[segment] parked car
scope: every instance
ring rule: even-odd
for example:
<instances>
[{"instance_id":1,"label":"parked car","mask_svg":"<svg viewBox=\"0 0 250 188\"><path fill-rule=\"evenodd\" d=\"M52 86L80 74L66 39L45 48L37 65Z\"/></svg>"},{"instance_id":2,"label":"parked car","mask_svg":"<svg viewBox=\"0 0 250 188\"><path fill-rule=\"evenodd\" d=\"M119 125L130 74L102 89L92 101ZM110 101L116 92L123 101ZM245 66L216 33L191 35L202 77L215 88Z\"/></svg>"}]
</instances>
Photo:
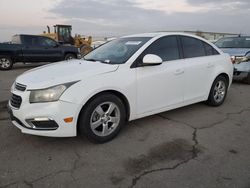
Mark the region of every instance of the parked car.
<instances>
[{"instance_id":1,"label":"parked car","mask_svg":"<svg viewBox=\"0 0 250 188\"><path fill-rule=\"evenodd\" d=\"M220 106L224 101L233 76L233 66L229 55L224 53L215 46L204 39L187 34L169 33L150 33L123 37L112 41L103 45L86 55L84 60L75 60L54 64L29 71L19 76L11 88L12 96L9 102L10 112L13 124L19 128L24 133L43 136L62 137L70 137L75 136L79 133L84 135L92 141L100 143L106 142L114 138L119 132L126 122L154 114L199 102L204 101L213 106Z\"/></svg>"},{"instance_id":2,"label":"parked car","mask_svg":"<svg viewBox=\"0 0 250 188\"><path fill-rule=\"evenodd\" d=\"M217 47L221 48L222 51L229 54L234 62L234 74L238 76L241 75L248 84L250 84L250 36L243 36L245 37L240 36L238 37L231 37L223 38L217 41L215 44Z\"/></svg>"},{"instance_id":3,"label":"parked car","mask_svg":"<svg viewBox=\"0 0 250 188\"><path fill-rule=\"evenodd\" d=\"M55 41L47 37L42 36L30 35L14 35L10 44L4 43L0 44L0 70L10 70L13 66L14 63L19 62L54 62L59 61L76 58L80 57L80 54L78 48L71 46L65 46L61 45Z\"/></svg>"}]
</instances>

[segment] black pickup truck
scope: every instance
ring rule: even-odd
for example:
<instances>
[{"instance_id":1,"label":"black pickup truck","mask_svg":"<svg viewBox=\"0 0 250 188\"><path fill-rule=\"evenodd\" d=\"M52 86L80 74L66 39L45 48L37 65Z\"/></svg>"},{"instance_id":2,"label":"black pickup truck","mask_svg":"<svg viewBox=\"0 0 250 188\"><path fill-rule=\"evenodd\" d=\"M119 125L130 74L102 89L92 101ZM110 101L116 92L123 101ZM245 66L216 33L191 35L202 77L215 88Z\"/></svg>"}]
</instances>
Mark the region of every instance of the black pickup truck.
<instances>
[{"instance_id":1,"label":"black pickup truck","mask_svg":"<svg viewBox=\"0 0 250 188\"><path fill-rule=\"evenodd\" d=\"M60 44L52 39L43 36L29 35L13 35L11 43L0 43L0 70L9 70L12 68L14 63L19 62L27 63L38 62L54 62L76 58L80 57L79 49L73 46L65 46Z\"/></svg>"}]
</instances>

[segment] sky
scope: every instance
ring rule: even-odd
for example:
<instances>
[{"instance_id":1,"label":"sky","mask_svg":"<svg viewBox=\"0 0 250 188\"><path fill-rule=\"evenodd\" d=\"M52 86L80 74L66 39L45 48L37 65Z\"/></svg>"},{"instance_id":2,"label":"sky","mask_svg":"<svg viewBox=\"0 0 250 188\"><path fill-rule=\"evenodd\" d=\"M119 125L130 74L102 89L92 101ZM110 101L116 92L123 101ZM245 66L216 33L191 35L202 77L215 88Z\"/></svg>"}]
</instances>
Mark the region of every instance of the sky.
<instances>
[{"instance_id":1,"label":"sky","mask_svg":"<svg viewBox=\"0 0 250 188\"><path fill-rule=\"evenodd\" d=\"M233 1L227 0L159 0L0 0L0 41L9 41L12 35L17 34L40 34L45 30L47 25L52 26L56 24L69 24L73 26L73 34L77 33L79 34L105 37L120 36L130 34L147 32L185 30L220 32L250 34L249 18L250 18L250 0L237 0Z\"/></svg>"}]
</instances>

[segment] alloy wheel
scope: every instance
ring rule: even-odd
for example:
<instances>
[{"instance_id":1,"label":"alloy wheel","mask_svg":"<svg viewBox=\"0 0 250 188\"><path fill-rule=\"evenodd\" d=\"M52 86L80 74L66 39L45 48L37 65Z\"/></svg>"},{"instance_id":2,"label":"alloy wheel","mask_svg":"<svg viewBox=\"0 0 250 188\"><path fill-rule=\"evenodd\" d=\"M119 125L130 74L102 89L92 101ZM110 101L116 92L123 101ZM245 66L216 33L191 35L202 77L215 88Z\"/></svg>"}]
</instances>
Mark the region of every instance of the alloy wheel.
<instances>
[{"instance_id":1,"label":"alloy wheel","mask_svg":"<svg viewBox=\"0 0 250 188\"><path fill-rule=\"evenodd\" d=\"M226 94L226 84L221 80L217 82L214 88L214 93L213 97L214 95L214 100L218 103L219 103L224 100L224 98Z\"/></svg>"},{"instance_id":2,"label":"alloy wheel","mask_svg":"<svg viewBox=\"0 0 250 188\"><path fill-rule=\"evenodd\" d=\"M120 111L118 107L115 103L111 102L106 102L97 106L93 112L90 119L90 125L92 132L98 136L105 137L113 133L116 129L119 124L121 116Z\"/></svg>"},{"instance_id":3,"label":"alloy wheel","mask_svg":"<svg viewBox=\"0 0 250 188\"><path fill-rule=\"evenodd\" d=\"M1 68L6 69L10 67L11 65L11 63L9 59L5 58L1 58L0 60L0 64Z\"/></svg>"}]
</instances>

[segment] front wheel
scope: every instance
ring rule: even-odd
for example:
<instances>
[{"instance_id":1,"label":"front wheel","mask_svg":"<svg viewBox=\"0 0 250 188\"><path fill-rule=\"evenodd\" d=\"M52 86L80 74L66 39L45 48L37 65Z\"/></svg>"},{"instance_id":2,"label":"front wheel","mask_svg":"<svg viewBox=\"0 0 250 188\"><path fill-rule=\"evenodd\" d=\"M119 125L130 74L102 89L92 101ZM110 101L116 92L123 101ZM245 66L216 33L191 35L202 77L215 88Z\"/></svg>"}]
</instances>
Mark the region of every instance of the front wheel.
<instances>
[{"instance_id":1,"label":"front wheel","mask_svg":"<svg viewBox=\"0 0 250 188\"><path fill-rule=\"evenodd\" d=\"M228 87L228 83L227 79L223 76L218 76L215 80L211 88L209 96L207 102L208 105L215 106L219 106L223 104L227 95Z\"/></svg>"},{"instance_id":2,"label":"front wheel","mask_svg":"<svg viewBox=\"0 0 250 188\"><path fill-rule=\"evenodd\" d=\"M66 54L65 56L65 60L67 60L76 59L76 55L74 54L68 53L70 54Z\"/></svg>"},{"instance_id":3,"label":"front wheel","mask_svg":"<svg viewBox=\"0 0 250 188\"><path fill-rule=\"evenodd\" d=\"M13 66L13 62L10 57L6 56L0 56L0 70L10 70Z\"/></svg>"},{"instance_id":4,"label":"front wheel","mask_svg":"<svg viewBox=\"0 0 250 188\"><path fill-rule=\"evenodd\" d=\"M118 134L125 123L126 111L123 102L119 98L114 95L110 94L106 94L97 97L90 101L82 111L79 120L78 124L80 133L82 133L91 141L97 143L103 143L107 142L111 140Z\"/></svg>"},{"instance_id":5,"label":"front wheel","mask_svg":"<svg viewBox=\"0 0 250 188\"><path fill-rule=\"evenodd\" d=\"M249 72L246 78L245 82L250 85L250 72Z\"/></svg>"}]
</instances>

